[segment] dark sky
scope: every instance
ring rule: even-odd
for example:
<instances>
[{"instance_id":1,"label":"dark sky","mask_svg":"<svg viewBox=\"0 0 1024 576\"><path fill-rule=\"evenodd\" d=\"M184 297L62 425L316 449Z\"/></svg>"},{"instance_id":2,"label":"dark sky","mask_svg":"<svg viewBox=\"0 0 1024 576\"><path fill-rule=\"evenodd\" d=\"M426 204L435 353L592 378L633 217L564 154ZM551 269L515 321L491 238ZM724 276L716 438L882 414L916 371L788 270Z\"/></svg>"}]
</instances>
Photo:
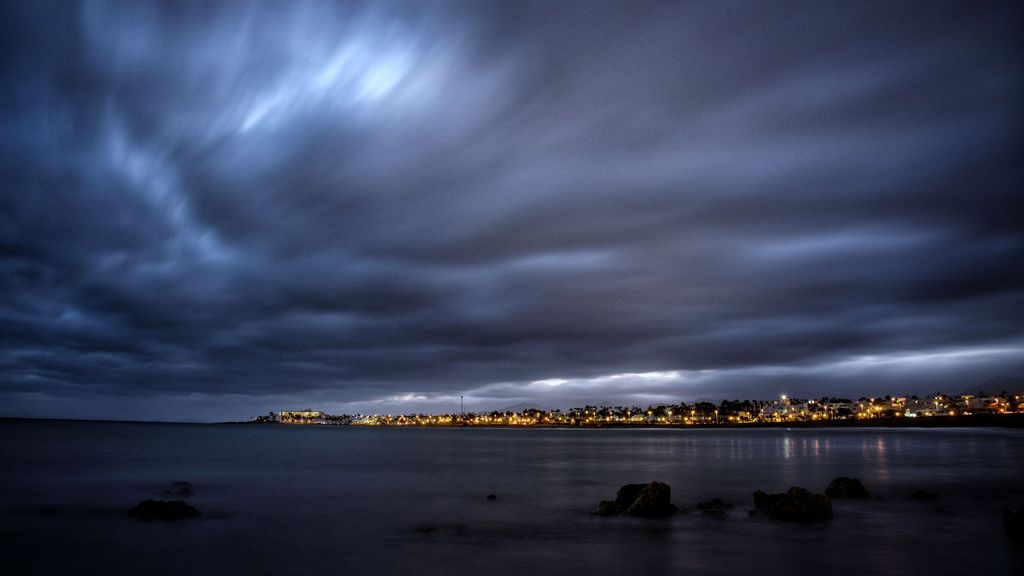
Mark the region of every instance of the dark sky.
<instances>
[{"instance_id":1,"label":"dark sky","mask_svg":"<svg viewBox=\"0 0 1024 576\"><path fill-rule=\"evenodd\" d=\"M589 2L149 3L4 2L0 11L0 147L0 415L222 420L291 408L370 412L457 409L460 394L472 410L527 402L548 406L756 397L960 392L994 376L1024 376L1024 129L1024 15L1020 2Z\"/></svg>"}]
</instances>

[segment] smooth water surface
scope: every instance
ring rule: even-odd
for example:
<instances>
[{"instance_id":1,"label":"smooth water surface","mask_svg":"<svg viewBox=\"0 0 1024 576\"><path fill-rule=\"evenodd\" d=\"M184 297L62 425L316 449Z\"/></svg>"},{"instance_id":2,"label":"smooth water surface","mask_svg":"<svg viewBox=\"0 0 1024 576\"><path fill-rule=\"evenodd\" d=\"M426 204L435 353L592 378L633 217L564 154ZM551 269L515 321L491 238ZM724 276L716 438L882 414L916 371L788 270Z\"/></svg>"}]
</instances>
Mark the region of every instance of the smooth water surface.
<instances>
[{"instance_id":1,"label":"smooth water surface","mask_svg":"<svg viewBox=\"0 0 1024 576\"><path fill-rule=\"evenodd\" d=\"M724 430L410 429L112 423L0 420L0 545L6 573L207 574L221 573L514 574L789 574L793 573L884 574L1023 573L1024 550L1006 540L1000 517L1003 508L1024 506L1024 431L996 429L728 429ZM822 526L791 525L747 517L754 490L780 491L797 484L821 492L832 478L843 475L860 478L874 496L868 501L834 501L835 519ZM715 496L736 504L726 521L690 513L663 520L591 517L599 500L612 498L620 484L652 480L670 483L675 504L688 508ZM200 519L172 523L135 521L123 512L142 499L156 499L178 479L192 482L196 492L187 500L204 513ZM939 501L918 503L907 498L918 487L944 495Z\"/></svg>"}]
</instances>

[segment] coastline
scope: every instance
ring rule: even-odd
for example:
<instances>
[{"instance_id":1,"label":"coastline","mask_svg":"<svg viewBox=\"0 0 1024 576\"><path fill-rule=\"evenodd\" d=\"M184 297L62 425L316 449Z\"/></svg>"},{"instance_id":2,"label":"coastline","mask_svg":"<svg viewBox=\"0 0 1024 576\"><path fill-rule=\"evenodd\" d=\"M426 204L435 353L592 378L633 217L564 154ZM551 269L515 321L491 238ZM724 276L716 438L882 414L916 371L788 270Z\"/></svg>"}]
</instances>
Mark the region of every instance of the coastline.
<instances>
[{"instance_id":1,"label":"coastline","mask_svg":"<svg viewBox=\"0 0 1024 576\"><path fill-rule=\"evenodd\" d=\"M500 424L432 425L417 424L395 425L345 425L266 422L225 422L221 424L249 424L296 427L316 426L321 427L382 428L431 428L542 429L629 429L646 430L669 429L741 429L764 428L1015 428L1024 428L1024 414L978 414L966 416L938 416L914 418L903 417L887 418L777 422L760 422L721 424L639 424L613 423L587 424L541 424L519 425Z\"/></svg>"},{"instance_id":2,"label":"coastline","mask_svg":"<svg viewBox=\"0 0 1024 576\"><path fill-rule=\"evenodd\" d=\"M288 427L353 428L417 428L542 429L627 429L646 430L669 429L746 429L769 428L964 428L1024 428L1024 414L978 414L967 416L938 416L915 418L902 417L892 418L775 422L762 422L719 424L631 424L609 423L577 425L563 424L510 425L500 424L444 425L346 425L240 421L203 422L187 421L163 421L55 418L1 416L0 422L74 422L168 425L222 426L227 425L259 425Z\"/></svg>"}]
</instances>

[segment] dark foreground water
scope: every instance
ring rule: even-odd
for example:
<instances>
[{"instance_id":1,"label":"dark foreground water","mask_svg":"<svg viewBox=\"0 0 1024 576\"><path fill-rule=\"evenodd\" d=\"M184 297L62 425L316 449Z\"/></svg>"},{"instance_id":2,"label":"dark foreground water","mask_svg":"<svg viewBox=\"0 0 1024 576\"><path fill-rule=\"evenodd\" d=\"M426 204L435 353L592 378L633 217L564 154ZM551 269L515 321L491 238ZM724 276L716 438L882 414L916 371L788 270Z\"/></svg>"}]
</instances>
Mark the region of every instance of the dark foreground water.
<instances>
[{"instance_id":1,"label":"dark foreground water","mask_svg":"<svg viewBox=\"0 0 1024 576\"><path fill-rule=\"evenodd\" d=\"M106 574L362 573L367 574L854 574L1021 574L1024 550L1005 539L1000 516L1003 508L1024 505L1024 431L991 429L607 430L403 429L0 421L0 560L3 573ZM834 501L835 518L827 525L801 526L747 518L754 490L781 491L795 484L820 491L837 475L858 476L876 497L868 501ZM620 484L654 479L670 483L675 504L691 507L698 501L718 496L737 505L726 522L692 513L665 520L590 517L600 499L612 498ZM156 498L176 479L193 482L196 493L188 500L205 514L202 518L174 523L135 521L123 512L141 499ZM907 499L917 487L944 494L942 500L921 503Z\"/></svg>"}]
</instances>

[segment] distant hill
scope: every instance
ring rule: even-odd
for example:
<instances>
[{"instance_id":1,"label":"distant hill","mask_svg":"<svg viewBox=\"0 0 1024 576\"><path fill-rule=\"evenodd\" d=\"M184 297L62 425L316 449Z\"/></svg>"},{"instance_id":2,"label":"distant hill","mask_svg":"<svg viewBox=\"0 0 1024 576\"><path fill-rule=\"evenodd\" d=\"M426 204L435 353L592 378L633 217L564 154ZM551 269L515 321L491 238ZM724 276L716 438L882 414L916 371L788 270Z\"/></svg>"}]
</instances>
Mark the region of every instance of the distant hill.
<instances>
[{"instance_id":1,"label":"distant hill","mask_svg":"<svg viewBox=\"0 0 1024 576\"><path fill-rule=\"evenodd\" d=\"M974 387L968 389L961 393L961 395L972 395L982 391L988 394L998 394L1004 390L1012 394L1020 394L1024 393L1024 378L998 376L989 379Z\"/></svg>"}]
</instances>

